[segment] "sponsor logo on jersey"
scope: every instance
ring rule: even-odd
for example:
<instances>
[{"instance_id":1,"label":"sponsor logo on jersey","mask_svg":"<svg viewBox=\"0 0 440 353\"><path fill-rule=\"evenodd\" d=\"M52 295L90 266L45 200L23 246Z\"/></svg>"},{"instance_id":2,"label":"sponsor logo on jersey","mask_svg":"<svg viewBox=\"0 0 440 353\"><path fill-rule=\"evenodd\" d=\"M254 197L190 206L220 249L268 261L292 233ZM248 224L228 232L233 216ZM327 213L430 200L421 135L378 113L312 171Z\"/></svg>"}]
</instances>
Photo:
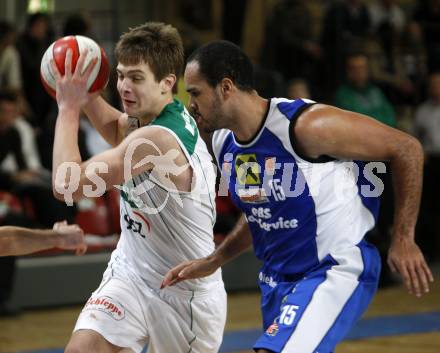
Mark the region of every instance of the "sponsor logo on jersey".
<instances>
[{"instance_id":1,"label":"sponsor logo on jersey","mask_svg":"<svg viewBox=\"0 0 440 353\"><path fill-rule=\"evenodd\" d=\"M268 284L270 287L275 288L277 286L277 282L274 280L272 276L269 276L265 274L262 272L259 273L259 278L260 282L262 282Z\"/></svg>"},{"instance_id":2,"label":"sponsor logo on jersey","mask_svg":"<svg viewBox=\"0 0 440 353\"><path fill-rule=\"evenodd\" d=\"M84 307L83 311L97 310L103 312L107 314L117 321L122 320L125 316L125 309L120 303L113 299L109 297L105 296L99 297L91 297L87 302Z\"/></svg>"},{"instance_id":3,"label":"sponsor logo on jersey","mask_svg":"<svg viewBox=\"0 0 440 353\"><path fill-rule=\"evenodd\" d=\"M261 203L268 202L268 196L267 198L266 192L264 188L250 188L246 189L239 189L237 190L237 194L242 202L248 203L252 203L256 204Z\"/></svg>"},{"instance_id":4,"label":"sponsor logo on jersey","mask_svg":"<svg viewBox=\"0 0 440 353\"><path fill-rule=\"evenodd\" d=\"M277 323L275 322L271 325L270 325L266 331L266 334L270 336L274 336L278 333L279 329L279 327Z\"/></svg>"},{"instance_id":5,"label":"sponsor logo on jersey","mask_svg":"<svg viewBox=\"0 0 440 353\"><path fill-rule=\"evenodd\" d=\"M286 229L292 229L297 228L299 224L298 219L294 218L288 219L283 218L285 217L279 217L276 220L272 219L272 214L270 208L260 207L253 207L251 210L251 214L247 214L246 218L249 223L258 223L259 227L266 231Z\"/></svg>"},{"instance_id":6,"label":"sponsor logo on jersey","mask_svg":"<svg viewBox=\"0 0 440 353\"><path fill-rule=\"evenodd\" d=\"M235 162L235 167L237 178L238 183L242 185L260 185L260 167L256 158L256 154L243 154L238 156L237 154Z\"/></svg>"}]
</instances>

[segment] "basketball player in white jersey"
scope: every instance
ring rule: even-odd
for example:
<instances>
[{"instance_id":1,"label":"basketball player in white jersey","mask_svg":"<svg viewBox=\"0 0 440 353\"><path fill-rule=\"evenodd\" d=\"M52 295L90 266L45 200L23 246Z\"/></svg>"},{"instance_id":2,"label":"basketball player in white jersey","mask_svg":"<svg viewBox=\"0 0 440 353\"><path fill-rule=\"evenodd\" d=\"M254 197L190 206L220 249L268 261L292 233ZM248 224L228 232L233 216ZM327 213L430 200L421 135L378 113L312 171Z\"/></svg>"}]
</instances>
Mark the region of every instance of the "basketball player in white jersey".
<instances>
[{"instance_id":1,"label":"basketball player in white jersey","mask_svg":"<svg viewBox=\"0 0 440 353\"><path fill-rule=\"evenodd\" d=\"M214 187L215 171L205 144L200 137L195 122L181 103L173 98L173 91L183 65L183 47L177 29L162 23L145 23L122 35L115 49L118 80L117 86L125 113L121 113L99 97L90 97L86 91L86 84L96 60L82 72L87 54L82 52L74 73L71 74L71 52L67 54L65 65L66 76L56 73L58 112L53 156L54 166L54 192L63 200L62 190L72 186L72 176L68 182L56 174L69 162L79 163L78 190L73 193L73 200L83 196L84 187L102 185L103 180L107 189L121 184L121 237L104 274L102 282L84 306L66 349L67 353L111 352L128 351L138 353L148 344L148 352L205 353L218 351L222 338L226 313L226 296L220 270L205 278L190 281L170 290L160 290L161 279L169 269L183 261L206 256L214 250L212 229L215 221ZM81 160L77 143L77 133L81 108L85 112L95 127L113 148L86 161ZM96 175L90 177L94 168Z\"/></svg>"}]
</instances>

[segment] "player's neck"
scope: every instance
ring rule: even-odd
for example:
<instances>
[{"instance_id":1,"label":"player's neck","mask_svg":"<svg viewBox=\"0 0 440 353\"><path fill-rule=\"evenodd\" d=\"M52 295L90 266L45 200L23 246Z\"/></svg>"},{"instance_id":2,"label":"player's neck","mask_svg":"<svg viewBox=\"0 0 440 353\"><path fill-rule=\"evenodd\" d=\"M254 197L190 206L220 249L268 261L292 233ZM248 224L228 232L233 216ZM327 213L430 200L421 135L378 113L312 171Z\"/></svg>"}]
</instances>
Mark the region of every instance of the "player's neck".
<instances>
[{"instance_id":1,"label":"player's neck","mask_svg":"<svg viewBox=\"0 0 440 353\"><path fill-rule=\"evenodd\" d=\"M266 117L269 101L261 97L256 92L251 94L246 94L240 98L240 105L237 104L237 109L234 113L234 124L231 129L238 140L243 141L249 141L258 133Z\"/></svg>"},{"instance_id":2,"label":"player's neck","mask_svg":"<svg viewBox=\"0 0 440 353\"><path fill-rule=\"evenodd\" d=\"M150 123L159 116L164 109L167 105L173 102L173 96L171 95L167 95L164 99L154 106L152 110L146 113L139 118L140 126L144 126L149 124Z\"/></svg>"}]
</instances>

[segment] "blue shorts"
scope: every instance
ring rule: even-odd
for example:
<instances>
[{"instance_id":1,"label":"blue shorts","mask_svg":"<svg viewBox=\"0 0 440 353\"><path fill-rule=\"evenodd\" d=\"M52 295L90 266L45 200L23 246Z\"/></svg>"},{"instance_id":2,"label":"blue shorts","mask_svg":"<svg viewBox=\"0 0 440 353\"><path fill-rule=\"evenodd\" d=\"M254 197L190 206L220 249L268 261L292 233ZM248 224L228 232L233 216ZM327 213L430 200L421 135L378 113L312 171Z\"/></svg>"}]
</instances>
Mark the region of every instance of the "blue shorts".
<instances>
[{"instance_id":1,"label":"blue shorts","mask_svg":"<svg viewBox=\"0 0 440 353\"><path fill-rule=\"evenodd\" d=\"M377 249L364 240L356 246L332 253L322 260L318 266L299 279L293 281L285 276L265 271L260 273L260 287L262 292L261 305L265 333L255 342L254 349L264 349L279 353L332 353L335 347L347 334L366 309L377 289L381 264Z\"/></svg>"}]
</instances>

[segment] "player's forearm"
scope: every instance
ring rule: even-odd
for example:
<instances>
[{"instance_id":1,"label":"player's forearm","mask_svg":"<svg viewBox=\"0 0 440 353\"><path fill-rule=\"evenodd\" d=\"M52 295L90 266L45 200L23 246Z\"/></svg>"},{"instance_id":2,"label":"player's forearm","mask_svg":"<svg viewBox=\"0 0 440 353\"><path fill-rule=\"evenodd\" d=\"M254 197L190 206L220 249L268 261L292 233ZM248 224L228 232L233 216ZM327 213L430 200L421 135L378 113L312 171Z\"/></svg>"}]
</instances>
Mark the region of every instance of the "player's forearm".
<instances>
[{"instance_id":1,"label":"player's forearm","mask_svg":"<svg viewBox=\"0 0 440 353\"><path fill-rule=\"evenodd\" d=\"M119 141L119 131L118 122L120 117L122 113L118 110L113 107L109 104L101 97L96 98L83 107L83 110L92 124L95 128L106 141L113 146L117 145Z\"/></svg>"},{"instance_id":2,"label":"player's forearm","mask_svg":"<svg viewBox=\"0 0 440 353\"><path fill-rule=\"evenodd\" d=\"M71 183L79 177L73 173L77 173L79 166L81 169L81 157L78 145L78 138L79 120L78 116L79 112L72 109L68 109L60 108L56 124L53 151L53 162L52 179L54 194L58 199L63 196L57 191L64 189ZM66 171L70 170L70 175Z\"/></svg>"},{"instance_id":3,"label":"player's forearm","mask_svg":"<svg viewBox=\"0 0 440 353\"><path fill-rule=\"evenodd\" d=\"M414 239L414 235L416 223L419 211L422 187L423 175L423 162L424 158L422 146L416 139L410 138L399 148L400 152L395 158L391 159L391 167L393 182L395 208L394 215L393 238L395 240L400 237Z\"/></svg>"},{"instance_id":4,"label":"player's forearm","mask_svg":"<svg viewBox=\"0 0 440 353\"><path fill-rule=\"evenodd\" d=\"M209 258L220 267L221 266L233 259L242 253L252 245L252 239L248 224L244 215L242 215L233 229L225 238L225 239L221 244Z\"/></svg>"},{"instance_id":5,"label":"player's forearm","mask_svg":"<svg viewBox=\"0 0 440 353\"><path fill-rule=\"evenodd\" d=\"M24 255L58 246L59 235L53 230L35 230L18 227L6 226L0 228L0 255L3 256Z\"/></svg>"}]
</instances>

